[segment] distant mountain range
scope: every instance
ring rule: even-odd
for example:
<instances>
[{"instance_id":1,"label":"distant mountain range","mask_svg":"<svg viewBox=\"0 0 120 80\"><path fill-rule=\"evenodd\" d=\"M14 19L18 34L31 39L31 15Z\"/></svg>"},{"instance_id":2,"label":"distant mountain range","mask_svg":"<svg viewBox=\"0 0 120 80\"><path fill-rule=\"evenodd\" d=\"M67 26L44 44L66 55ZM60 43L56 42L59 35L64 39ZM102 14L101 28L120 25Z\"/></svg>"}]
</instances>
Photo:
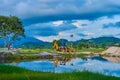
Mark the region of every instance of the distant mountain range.
<instances>
[{"instance_id":1,"label":"distant mountain range","mask_svg":"<svg viewBox=\"0 0 120 80\"><path fill-rule=\"evenodd\" d=\"M43 47L50 47L52 43L48 42L45 42L32 37L27 37L25 38L21 38L20 41L15 41L13 44L14 47L20 47L31 48L35 48L40 47L38 48ZM0 46L3 46L4 44L2 39L0 39Z\"/></svg>"},{"instance_id":2,"label":"distant mountain range","mask_svg":"<svg viewBox=\"0 0 120 80\"><path fill-rule=\"evenodd\" d=\"M111 43L115 44L116 43L120 43L120 39L119 38L111 37L101 37L97 38L89 39L91 41L97 44L107 44Z\"/></svg>"},{"instance_id":3,"label":"distant mountain range","mask_svg":"<svg viewBox=\"0 0 120 80\"><path fill-rule=\"evenodd\" d=\"M74 42L77 42L75 43L82 42L80 41L86 40L93 43L98 44L107 44L111 43L115 44L116 43L120 43L120 39L119 38L111 37L97 37L99 38L86 39L82 39Z\"/></svg>"},{"instance_id":4,"label":"distant mountain range","mask_svg":"<svg viewBox=\"0 0 120 80\"><path fill-rule=\"evenodd\" d=\"M50 45L53 44L49 42L45 42L32 37L27 37L20 40L21 41L16 41L14 44L14 46L19 47L31 48L35 48L46 47L48 48L52 46Z\"/></svg>"},{"instance_id":5,"label":"distant mountain range","mask_svg":"<svg viewBox=\"0 0 120 80\"><path fill-rule=\"evenodd\" d=\"M45 42L32 37L25 37L27 38L23 38L19 41L15 41L13 46L18 47L24 47L29 48L34 47L35 48L40 47L38 48L43 47L48 47L46 48L52 47L52 43L50 42ZM101 44L105 44L106 45L111 43L115 44L118 43L120 44L120 39L119 38L111 37L101 37L97 38L87 39L87 41L100 45ZM76 43L77 44L82 41L86 39L82 39L77 41L72 42L72 43ZM61 41L65 42L63 41L67 42L69 40L63 39L59 40ZM0 45L3 45L3 41L1 39L0 41Z\"/></svg>"}]
</instances>

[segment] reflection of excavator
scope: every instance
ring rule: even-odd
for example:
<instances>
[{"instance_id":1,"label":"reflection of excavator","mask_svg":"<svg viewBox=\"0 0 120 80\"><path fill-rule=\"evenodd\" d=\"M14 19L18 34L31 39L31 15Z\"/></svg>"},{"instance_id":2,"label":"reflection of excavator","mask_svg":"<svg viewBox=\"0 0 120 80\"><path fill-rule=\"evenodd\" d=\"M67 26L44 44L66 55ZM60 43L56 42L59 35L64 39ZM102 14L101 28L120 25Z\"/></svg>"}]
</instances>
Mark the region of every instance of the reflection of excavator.
<instances>
[{"instance_id":1,"label":"reflection of excavator","mask_svg":"<svg viewBox=\"0 0 120 80\"><path fill-rule=\"evenodd\" d=\"M73 59L69 57L67 58L62 58L58 60L57 58L54 62L54 66L57 67L57 65L66 65L66 63L71 61ZM73 66L73 63L72 63L69 65Z\"/></svg>"},{"instance_id":2,"label":"reflection of excavator","mask_svg":"<svg viewBox=\"0 0 120 80\"><path fill-rule=\"evenodd\" d=\"M53 45L55 50L62 52L74 52L76 51L72 48L65 46L59 46L56 40L55 42L54 40Z\"/></svg>"}]
</instances>

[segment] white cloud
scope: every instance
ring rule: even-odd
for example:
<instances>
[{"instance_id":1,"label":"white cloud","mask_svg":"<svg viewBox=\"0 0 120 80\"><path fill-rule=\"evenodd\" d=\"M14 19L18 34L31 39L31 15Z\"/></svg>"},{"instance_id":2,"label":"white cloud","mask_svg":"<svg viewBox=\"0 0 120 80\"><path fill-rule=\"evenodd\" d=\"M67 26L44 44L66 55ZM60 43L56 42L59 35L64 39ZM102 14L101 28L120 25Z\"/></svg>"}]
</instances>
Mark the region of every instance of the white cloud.
<instances>
[{"instance_id":1,"label":"white cloud","mask_svg":"<svg viewBox=\"0 0 120 80\"><path fill-rule=\"evenodd\" d=\"M59 35L53 36L41 36L39 35L35 36L34 34L35 38L36 38L40 40L51 42L55 39L66 39L70 41L74 41L82 39L87 39L99 37L104 36L110 36L108 35L120 38L120 36L116 34L119 34L120 32L120 28L115 27L103 28L103 25L106 24L120 22L120 15L116 15L112 17L106 17L106 16L98 18L98 19L90 21L91 20L76 20L72 21L74 20L68 22L67 21L65 23L65 21L59 20L61 21L57 21L45 23L42 24L46 24L48 27L49 28L51 24L53 29L58 28L58 27L54 27L57 26L62 26L60 27L59 27L60 29L63 25L64 24L66 24L66 23L67 22L67 24L70 24L71 24L77 27L78 28L75 28L68 30L67 29L63 31L62 30L57 34ZM39 27L41 25L37 24L33 26ZM72 39L70 36L72 33L74 36ZM83 24L87 24L85 26L81 25ZM33 29L35 29L31 27L31 31ZM45 27L44 25L43 27ZM29 26L28 28L30 28Z\"/></svg>"},{"instance_id":2,"label":"white cloud","mask_svg":"<svg viewBox=\"0 0 120 80\"><path fill-rule=\"evenodd\" d=\"M92 32L84 31L83 33L89 36L92 35L94 35L94 33Z\"/></svg>"},{"instance_id":3,"label":"white cloud","mask_svg":"<svg viewBox=\"0 0 120 80\"><path fill-rule=\"evenodd\" d=\"M72 24L79 28L84 28L80 25L82 24L77 23L79 22L76 22L72 23Z\"/></svg>"},{"instance_id":4,"label":"white cloud","mask_svg":"<svg viewBox=\"0 0 120 80\"><path fill-rule=\"evenodd\" d=\"M104 29L103 26L103 24L113 23L120 22L120 15L117 15L112 17L108 17L104 16L106 17L101 17L93 21L87 20L77 20L73 22L77 24L76 26L75 24L76 28L77 26L78 28L70 30L67 30L59 33L59 35L61 35L65 38L69 40L75 41L73 40L79 40L83 38L86 39L99 37L103 36L107 36L112 35L110 36L120 37L115 35L120 33L120 28L112 27ZM82 25L80 24L87 24L87 26L82 26L82 28L78 26L78 25ZM74 34L74 38L72 39L68 36L72 34ZM85 35L87 36L78 35L79 33ZM74 24L72 22L69 24Z\"/></svg>"},{"instance_id":5,"label":"white cloud","mask_svg":"<svg viewBox=\"0 0 120 80\"><path fill-rule=\"evenodd\" d=\"M82 39L83 38L75 34L72 34L75 36L71 37L70 38L71 33L61 32L60 31L59 35L55 36L50 36L46 37L40 36L34 36L36 39L49 42L52 42L53 40L66 39L70 41L74 41Z\"/></svg>"},{"instance_id":6,"label":"white cloud","mask_svg":"<svg viewBox=\"0 0 120 80\"><path fill-rule=\"evenodd\" d=\"M88 20L76 20L76 21L72 23L74 25L79 28L83 28L85 27L81 25L86 24L87 25L91 22Z\"/></svg>"},{"instance_id":7,"label":"white cloud","mask_svg":"<svg viewBox=\"0 0 120 80\"><path fill-rule=\"evenodd\" d=\"M62 25L64 21L55 21L54 20L53 25L58 26Z\"/></svg>"}]
</instances>

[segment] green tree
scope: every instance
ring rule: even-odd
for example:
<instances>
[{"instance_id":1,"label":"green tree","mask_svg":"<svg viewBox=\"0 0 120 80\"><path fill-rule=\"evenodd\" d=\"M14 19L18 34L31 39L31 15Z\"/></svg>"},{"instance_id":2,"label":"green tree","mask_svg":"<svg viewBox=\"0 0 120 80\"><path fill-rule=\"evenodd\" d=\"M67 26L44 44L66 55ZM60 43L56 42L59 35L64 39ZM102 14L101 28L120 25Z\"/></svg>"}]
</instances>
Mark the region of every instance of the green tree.
<instances>
[{"instance_id":1,"label":"green tree","mask_svg":"<svg viewBox=\"0 0 120 80\"><path fill-rule=\"evenodd\" d=\"M10 17L4 16L0 16L0 35L1 37L4 41L4 45L7 46L8 50L10 49L10 45L16 40L20 40L20 36L25 37L25 33L24 35L25 29L24 31L23 25L19 18L15 16L8 16Z\"/></svg>"},{"instance_id":2,"label":"green tree","mask_svg":"<svg viewBox=\"0 0 120 80\"><path fill-rule=\"evenodd\" d=\"M20 36L25 37L25 33L24 35L25 29L24 31L23 25L19 18L15 16L10 16L8 19L8 31L7 36L8 40L7 41L7 45L8 49L10 49L10 45L16 40L20 40Z\"/></svg>"},{"instance_id":3,"label":"green tree","mask_svg":"<svg viewBox=\"0 0 120 80\"><path fill-rule=\"evenodd\" d=\"M103 44L100 46L104 49L107 47L105 46L107 45Z\"/></svg>"},{"instance_id":4,"label":"green tree","mask_svg":"<svg viewBox=\"0 0 120 80\"><path fill-rule=\"evenodd\" d=\"M6 39L8 28L8 22L7 24L8 20L8 17L6 16L0 16L0 38L2 38L4 42L4 48L6 45Z\"/></svg>"}]
</instances>

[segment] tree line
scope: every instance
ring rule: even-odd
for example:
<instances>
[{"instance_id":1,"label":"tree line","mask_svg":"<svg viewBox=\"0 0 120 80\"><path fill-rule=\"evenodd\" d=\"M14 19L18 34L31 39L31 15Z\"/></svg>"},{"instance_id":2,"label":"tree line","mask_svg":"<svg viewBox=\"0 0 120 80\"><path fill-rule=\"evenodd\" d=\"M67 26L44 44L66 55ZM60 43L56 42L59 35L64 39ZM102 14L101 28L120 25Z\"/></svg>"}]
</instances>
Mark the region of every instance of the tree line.
<instances>
[{"instance_id":1,"label":"tree line","mask_svg":"<svg viewBox=\"0 0 120 80\"><path fill-rule=\"evenodd\" d=\"M25 32L22 22L18 17L14 16L0 16L0 38L3 40L5 49L7 47L9 51L11 44L13 44L15 40L20 40L20 37L25 37L24 31Z\"/></svg>"}]
</instances>

